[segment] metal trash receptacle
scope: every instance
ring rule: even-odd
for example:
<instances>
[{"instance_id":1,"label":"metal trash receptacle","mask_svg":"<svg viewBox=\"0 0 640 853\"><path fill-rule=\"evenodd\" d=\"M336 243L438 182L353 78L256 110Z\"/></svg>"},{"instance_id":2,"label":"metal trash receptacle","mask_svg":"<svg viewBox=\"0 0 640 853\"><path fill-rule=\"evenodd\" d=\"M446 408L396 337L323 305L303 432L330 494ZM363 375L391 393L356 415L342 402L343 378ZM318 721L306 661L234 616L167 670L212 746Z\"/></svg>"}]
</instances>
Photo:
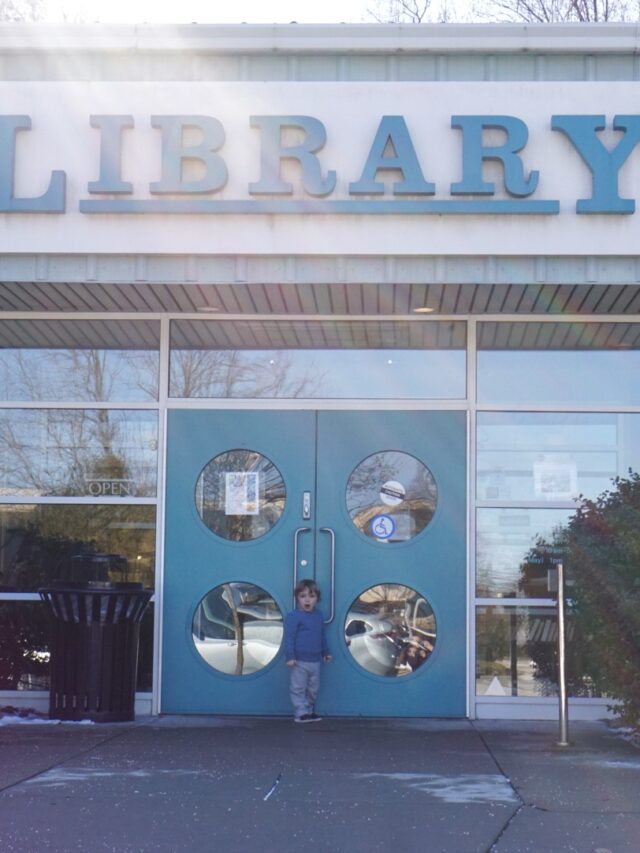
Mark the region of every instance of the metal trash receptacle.
<instances>
[{"instance_id":1,"label":"metal trash receptacle","mask_svg":"<svg viewBox=\"0 0 640 853\"><path fill-rule=\"evenodd\" d=\"M132 721L135 716L135 696L140 624L153 592L139 583L117 583L95 582L82 583L54 582L50 587L39 589L40 598L46 602L53 617L51 651L49 716L53 719L104 722Z\"/></svg>"}]
</instances>

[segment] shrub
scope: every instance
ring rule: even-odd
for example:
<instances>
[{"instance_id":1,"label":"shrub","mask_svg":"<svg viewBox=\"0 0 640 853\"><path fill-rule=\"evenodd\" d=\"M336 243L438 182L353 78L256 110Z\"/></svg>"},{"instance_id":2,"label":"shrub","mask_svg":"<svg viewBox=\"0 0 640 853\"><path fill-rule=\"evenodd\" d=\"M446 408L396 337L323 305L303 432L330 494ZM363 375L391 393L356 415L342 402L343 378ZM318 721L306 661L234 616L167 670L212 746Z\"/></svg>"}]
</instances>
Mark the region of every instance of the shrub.
<instances>
[{"instance_id":1,"label":"shrub","mask_svg":"<svg viewBox=\"0 0 640 853\"><path fill-rule=\"evenodd\" d=\"M575 583L569 591L577 627L585 645L584 661L587 673L601 692L618 700L613 709L627 722L637 723L640 719L640 475L630 472L628 478L616 478L611 489L593 501L585 499L570 521L566 533L566 566Z\"/></svg>"}]
</instances>

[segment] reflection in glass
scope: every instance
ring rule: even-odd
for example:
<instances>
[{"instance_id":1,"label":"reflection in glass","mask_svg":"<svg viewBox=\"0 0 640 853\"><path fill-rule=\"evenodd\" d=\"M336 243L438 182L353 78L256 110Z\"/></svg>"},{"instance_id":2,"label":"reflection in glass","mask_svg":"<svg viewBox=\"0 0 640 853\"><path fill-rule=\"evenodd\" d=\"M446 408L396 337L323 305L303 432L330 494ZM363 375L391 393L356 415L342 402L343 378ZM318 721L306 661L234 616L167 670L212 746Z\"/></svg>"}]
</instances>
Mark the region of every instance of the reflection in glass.
<instances>
[{"instance_id":1,"label":"reflection in glass","mask_svg":"<svg viewBox=\"0 0 640 853\"><path fill-rule=\"evenodd\" d=\"M345 642L354 660L367 671L380 676L395 677L411 674L426 662L434 649L436 640L436 622L432 609L426 599L413 589L404 585L387 583L375 586L365 591L352 603L345 621Z\"/></svg>"},{"instance_id":2,"label":"reflection in glass","mask_svg":"<svg viewBox=\"0 0 640 853\"><path fill-rule=\"evenodd\" d=\"M230 582L214 588L200 602L193 617L192 628L193 639L196 649L206 663L220 672L231 675L249 675L267 666L277 654L281 644L283 635L282 613L272 597L263 589L250 583Z\"/></svg>"},{"instance_id":3,"label":"reflection in glass","mask_svg":"<svg viewBox=\"0 0 640 853\"><path fill-rule=\"evenodd\" d=\"M512 508L508 509L483 508L477 511L476 552L477 596L482 597L514 597L549 598L551 593L548 582L548 573L564 555L560 547L553 547L553 543L561 541L563 529L574 513L569 510Z\"/></svg>"},{"instance_id":4,"label":"reflection in glass","mask_svg":"<svg viewBox=\"0 0 640 853\"><path fill-rule=\"evenodd\" d=\"M411 455L397 451L382 451L368 457L355 468L348 480L346 495L347 509L354 524L365 535L382 543L407 541L420 533L430 522L435 511L437 499L437 487L432 474L424 464Z\"/></svg>"},{"instance_id":5,"label":"reflection in glass","mask_svg":"<svg viewBox=\"0 0 640 853\"><path fill-rule=\"evenodd\" d=\"M159 352L151 350L51 349L0 349L0 387L3 400L20 401L102 402L111 401L117 402L150 401L158 399Z\"/></svg>"},{"instance_id":6,"label":"reflection in glass","mask_svg":"<svg viewBox=\"0 0 640 853\"><path fill-rule=\"evenodd\" d=\"M156 495L158 418L157 412L95 409L7 409L0 411L0 496L83 496L125 498Z\"/></svg>"},{"instance_id":7,"label":"reflection in glass","mask_svg":"<svg viewBox=\"0 0 640 853\"><path fill-rule=\"evenodd\" d=\"M51 616L45 604L37 602L0 601L0 690L48 690L50 685L49 676ZM153 604L150 604L141 622L137 674L137 690L147 692L152 691L153 651Z\"/></svg>"},{"instance_id":8,"label":"reflection in glass","mask_svg":"<svg viewBox=\"0 0 640 853\"><path fill-rule=\"evenodd\" d=\"M158 394L159 346L160 322L149 320L130 320L56 319L52 320L22 320L0 321L0 395L2 400L31 401L156 401Z\"/></svg>"},{"instance_id":9,"label":"reflection in glass","mask_svg":"<svg viewBox=\"0 0 640 853\"><path fill-rule=\"evenodd\" d=\"M484 500L574 501L580 494L593 499L609 488L614 477L640 468L640 415L608 413L478 413L477 442L478 453L477 476L478 499Z\"/></svg>"},{"instance_id":10,"label":"reflection in glass","mask_svg":"<svg viewBox=\"0 0 640 853\"><path fill-rule=\"evenodd\" d=\"M138 650L137 673L136 690L143 692L151 692L153 688L153 646L154 624L154 605L152 601L148 606L140 623L139 646Z\"/></svg>"},{"instance_id":11,"label":"reflection in glass","mask_svg":"<svg viewBox=\"0 0 640 853\"><path fill-rule=\"evenodd\" d=\"M290 320L286 321L253 320L214 322L180 319L171 322L170 397L253 398L358 398L387 399L464 398L466 386L466 327L463 322L347 321Z\"/></svg>"},{"instance_id":12,"label":"reflection in glass","mask_svg":"<svg viewBox=\"0 0 640 853\"><path fill-rule=\"evenodd\" d=\"M7 591L30 591L50 584L53 580L76 581L142 582L148 588L154 587L155 547L155 506L91 505L22 505L0 505L0 589Z\"/></svg>"},{"instance_id":13,"label":"reflection in glass","mask_svg":"<svg viewBox=\"0 0 640 853\"><path fill-rule=\"evenodd\" d=\"M223 538L234 541L245 541L255 539L267 533L279 519L284 509L286 490L281 474L271 461L257 452L241 449L237 449L222 453L209 462L202 471L197 482L195 499L198 512L209 529Z\"/></svg>"},{"instance_id":14,"label":"reflection in glass","mask_svg":"<svg viewBox=\"0 0 640 853\"><path fill-rule=\"evenodd\" d=\"M504 350L478 350L478 402L502 405L517 404L534 405L623 406L640 404L640 383L636 382L640 371L640 350L609 351L605 350Z\"/></svg>"},{"instance_id":15,"label":"reflection in glass","mask_svg":"<svg viewBox=\"0 0 640 853\"><path fill-rule=\"evenodd\" d=\"M555 608L529 607L478 607L476 617L477 651L476 676L476 693L480 696L556 696L558 692L557 638L557 617ZM568 693L577 697L593 697L598 695L589 677L583 674L586 669L582 661L582 645L573 622L570 617L567 627L566 669Z\"/></svg>"},{"instance_id":16,"label":"reflection in glass","mask_svg":"<svg viewBox=\"0 0 640 853\"><path fill-rule=\"evenodd\" d=\"M172 353L170 397L331 399L340 398L369 399L444 399L463 398L465 394L465 353L461 350L276 350L224 351L177 350ZM192 379L194 363L197 363L199 383L195 384Z\"/></svg>"},{"instance_id":17,"label":"reflection in glass","mask_svg":"<svg viewBox=\"0 0 640 853\"><path fill-rule=\"evenodd\" d=\"M48 612L43 604L32 602L16 602L0 601L0 690L46 690L49 686L50 631Z\"/></svg>"}]
</instances>

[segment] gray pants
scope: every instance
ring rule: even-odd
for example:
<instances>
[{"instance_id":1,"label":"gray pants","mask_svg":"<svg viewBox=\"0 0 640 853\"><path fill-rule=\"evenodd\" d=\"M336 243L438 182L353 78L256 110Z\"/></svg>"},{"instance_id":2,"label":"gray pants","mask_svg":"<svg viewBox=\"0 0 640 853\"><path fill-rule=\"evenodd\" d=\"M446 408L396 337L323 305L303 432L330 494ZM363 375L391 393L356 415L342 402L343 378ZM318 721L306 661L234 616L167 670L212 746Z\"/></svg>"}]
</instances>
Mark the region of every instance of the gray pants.
<instances>
[{"instance_id":1,"label":"gray pants","mask_svg":"<svg viewBox=\"0 0 640 853\"><path fill-rule=\"evenodd\" d=\"M297 661L295 666L290 669L290 695L296 719L306 714L313 713L320 683L320 676L321 662Z\"/></svg>"}]
</instances>

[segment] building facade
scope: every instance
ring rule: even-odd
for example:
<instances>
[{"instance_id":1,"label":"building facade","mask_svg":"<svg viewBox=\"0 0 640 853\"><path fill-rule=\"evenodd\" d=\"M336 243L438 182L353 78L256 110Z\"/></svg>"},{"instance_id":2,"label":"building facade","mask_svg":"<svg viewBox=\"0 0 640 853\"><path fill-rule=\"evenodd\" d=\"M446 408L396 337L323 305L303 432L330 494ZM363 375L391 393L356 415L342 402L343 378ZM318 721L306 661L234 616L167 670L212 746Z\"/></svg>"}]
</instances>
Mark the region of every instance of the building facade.
<instances>
[{"instance_id":1,"label":"building facade","mask_svg":"<svg viewBox=\"0 0 640 853\"><path fill-rule=\"evenodd\" d=\"M296 578L317 578L334 660L325 673L321 711L336 715L552 718L557 712L556 617L550 571L559 557L557 543L580 498L601 495L615 477L640 468L640 265L636 205L640 184L640 115L634 113L640 78L640 44L635 25L291 26L78 27L2 26L0 36L0 703L45 706L48 686L47 620L36 590L54 580L137 581L156 589L142 632L138 710L156 713L277 714L289 713L281 630ZM576 642L570 654L571 715L602 716L608 700L597 696Z\"/></svg>"}]
</instances>

